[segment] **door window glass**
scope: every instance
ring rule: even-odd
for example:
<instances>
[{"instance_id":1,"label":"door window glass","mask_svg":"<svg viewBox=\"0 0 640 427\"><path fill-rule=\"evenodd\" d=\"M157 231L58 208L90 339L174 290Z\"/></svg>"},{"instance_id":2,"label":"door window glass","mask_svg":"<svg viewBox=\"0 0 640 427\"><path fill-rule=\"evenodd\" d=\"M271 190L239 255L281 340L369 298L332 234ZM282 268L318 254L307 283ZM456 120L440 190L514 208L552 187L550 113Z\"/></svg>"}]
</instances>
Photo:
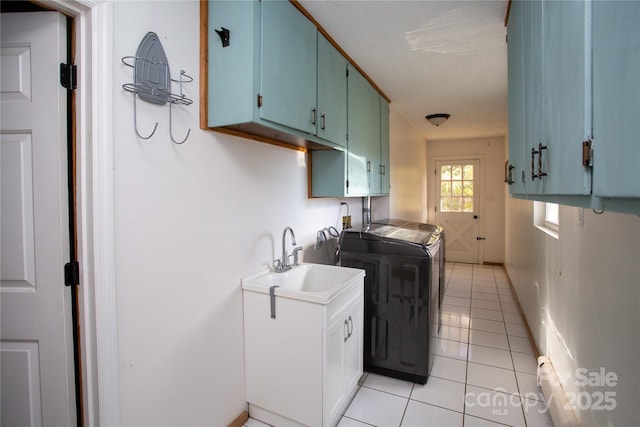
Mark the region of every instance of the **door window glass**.
<instances>
[{"instance_id":1,"label":"door window glass","mask_svg":"<svg viewBox=\"0 0 640 427\"><path fill-rule=\"evenodd\" d=\"M440 212L474 212L474 168L473 164L450 164L448 165L442 165L440 169L440 181L441 185L440 192Z\"/></svg>"}]
</instances>

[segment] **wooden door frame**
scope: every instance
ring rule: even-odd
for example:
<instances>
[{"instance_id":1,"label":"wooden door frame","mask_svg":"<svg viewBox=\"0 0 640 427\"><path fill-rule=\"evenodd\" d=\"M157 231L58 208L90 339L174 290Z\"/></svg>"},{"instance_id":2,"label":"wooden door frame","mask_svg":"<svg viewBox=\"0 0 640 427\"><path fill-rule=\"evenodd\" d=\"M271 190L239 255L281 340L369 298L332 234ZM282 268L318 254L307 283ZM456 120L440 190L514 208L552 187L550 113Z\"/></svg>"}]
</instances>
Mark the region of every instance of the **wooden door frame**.
<instances>
[{"instance_id":1,"label":"wooden door frame","mask_svg":"<svg viewBox=\"0 0 640 427\"><path fill-rule=\"evenodd\" d=\"M485 193L485 181L486 177L484 165L485 165L485 154L470 154L468 155L441 155L428 157L428 175L431 179L427 178L427 206L429 222L435 223L437 213L435 209L437 203L436 196L438 192L436 188L436 183L437 179L434 172L433 174L429 171L435 171L437 162L448 161L474 160L478 162L478 178L480 181L479 190L482 197ZM485 230L485 214L484 201L481 197L477 197L478 231L478 235L483 237ZM484 264L484 246L479 241L478 246L478 264Z\"/></svg>"},{"instance_id":2,"label":"wooden door frame","mask_svg":"<svg viewBox=\"0 0 640 427\"><path fill-rule=\"evenodd\" d=\"M78 67L78 88L75 95L75 167L77 254L80 265L80 285L78 289L78 309L82 329L80 333L82 373L82 397L84 405L84 425L120 425L117 319L115 285L115 232L113 190L113 76L112 65L114 60L112 35L113 13L113 3L103 0L52 0L43 5L73 18L75 29L75 63Z\"/></svg>"}]
</instances>

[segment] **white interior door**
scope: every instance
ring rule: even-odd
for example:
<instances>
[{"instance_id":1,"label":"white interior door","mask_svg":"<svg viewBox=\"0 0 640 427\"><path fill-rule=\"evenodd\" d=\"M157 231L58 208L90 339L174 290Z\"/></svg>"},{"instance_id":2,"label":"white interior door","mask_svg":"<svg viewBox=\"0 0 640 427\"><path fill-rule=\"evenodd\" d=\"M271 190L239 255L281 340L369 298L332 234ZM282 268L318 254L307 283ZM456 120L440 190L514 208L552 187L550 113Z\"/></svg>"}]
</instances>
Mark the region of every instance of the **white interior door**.
<instances>
[{"instance_id":1,"label":"white interior door","mask_svg":"<svg viewBox=\"0 0 640 427\"><path fill-rule=\"evenodd\" d=\"M447 261L474 263L479 263L479 228L481 192L482 186L480 181L479 160L474 159L470 160L442 160L436 162L436 222L445 229L445 252Z\"/></svg>"},{"instance_id":2,"label":"white interior door","mask_svg":"<svg viewBox=\"0 0 640 427\"><path fill-rule=\"evenodd\" d=\"M1 328L0 352L1 362L1 424L27 426L75 426L75 405L70 292L64 285L63 268L69 257L66 115L66 94L59 82L59 64L66 61L66 19L58 12L1 14L1 88L0 92L1 112L0 146L1 168L1 268L0 272Z\"/></svg>"}]
</instances>

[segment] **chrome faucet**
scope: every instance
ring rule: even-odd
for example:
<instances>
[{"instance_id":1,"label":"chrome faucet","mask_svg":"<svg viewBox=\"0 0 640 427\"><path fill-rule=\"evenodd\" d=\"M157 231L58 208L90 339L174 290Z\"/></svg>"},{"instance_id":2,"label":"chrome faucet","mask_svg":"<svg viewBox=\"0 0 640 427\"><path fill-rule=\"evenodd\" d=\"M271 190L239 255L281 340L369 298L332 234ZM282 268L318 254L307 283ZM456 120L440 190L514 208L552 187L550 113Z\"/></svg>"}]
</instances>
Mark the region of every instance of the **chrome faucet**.
<instances>
[{"instance_id":1,"label":"chrome faucet","mask_svg":"<svg viewBox=\"0 0 640 427\"><path fill-rule=\"evenodd\" d=\"M278 273L285 272L298 265L298 252L302 250L301 246L294 247L292 252L293 258L293 264L289 264L289 256L286 251L286 235L288 230L291 235L291 241L293 246L297 245L294 232L291 227L287 226L283 231L282 240L282 258L275 261L275 271Z\"/></svg>"}]
</instances>

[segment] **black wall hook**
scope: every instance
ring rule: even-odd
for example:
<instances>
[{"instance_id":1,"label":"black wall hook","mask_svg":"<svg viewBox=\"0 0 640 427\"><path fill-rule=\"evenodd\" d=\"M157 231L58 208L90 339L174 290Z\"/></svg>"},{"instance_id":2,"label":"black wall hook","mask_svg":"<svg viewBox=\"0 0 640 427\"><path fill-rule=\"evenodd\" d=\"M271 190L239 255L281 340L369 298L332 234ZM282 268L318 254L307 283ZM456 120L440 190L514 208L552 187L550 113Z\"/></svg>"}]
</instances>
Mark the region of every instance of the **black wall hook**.
<instances>
[{"instance_id":1,"label":"black wall hook","mask_svg":"<svg viewBox=\"0 0 640 427\"><path fill-rule=\"evenodd\" d=\"M228 47L229 45L230 36L230 32L227 28L221 27L221 31L219 30L215 30L215 31L219 36L222 42L222 46L224 47Z\"/></svg>"}]
</instances>

